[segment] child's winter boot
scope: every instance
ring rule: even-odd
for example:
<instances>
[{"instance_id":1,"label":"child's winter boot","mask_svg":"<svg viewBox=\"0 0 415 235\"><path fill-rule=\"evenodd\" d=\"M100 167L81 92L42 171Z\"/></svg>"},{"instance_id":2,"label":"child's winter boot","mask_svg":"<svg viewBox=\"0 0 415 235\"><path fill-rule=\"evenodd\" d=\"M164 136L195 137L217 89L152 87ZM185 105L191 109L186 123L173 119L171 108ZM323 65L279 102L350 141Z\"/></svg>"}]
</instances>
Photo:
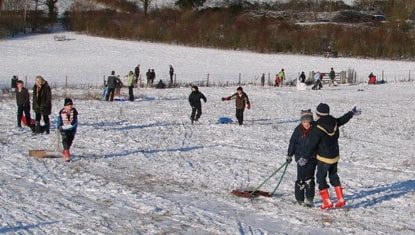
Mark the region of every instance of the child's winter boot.
<instances>
[{"instance_id":1,"label":"child's winter boot","mask_svg":"<svg viewBox=\"0 0 415 235\"><path fill-rule=\"evenodd\" d=\"M336 195L338 200L336 204L336 207L342 207L346 205L346 202L343 197L343 194L341 186L336 186L335 189Z\"/></svg>"},{"instance_id":2,"label":"child's winter boot","mask_svg":"<svg viewBox=\"0 0 415 235\"><path fill-rule=\"evenodd\" d=\"M69 160L70 162L70 154L69 150L63 150L63 155L64 161L68 162Z\"/></svg>"},{"instance_id":3,"label":"child's winter boot","mask_svg":"<svg viewBox=\"0 0 415 235\"><path fill-rule=\"evenodd\" d=\"M324 190L320 190L320 193L323 203L320 208L323 209L329 209L333 207L333 205L330 199L330 198L329 194L328 189L322 189Z\"/></svg>"}]
</instances>

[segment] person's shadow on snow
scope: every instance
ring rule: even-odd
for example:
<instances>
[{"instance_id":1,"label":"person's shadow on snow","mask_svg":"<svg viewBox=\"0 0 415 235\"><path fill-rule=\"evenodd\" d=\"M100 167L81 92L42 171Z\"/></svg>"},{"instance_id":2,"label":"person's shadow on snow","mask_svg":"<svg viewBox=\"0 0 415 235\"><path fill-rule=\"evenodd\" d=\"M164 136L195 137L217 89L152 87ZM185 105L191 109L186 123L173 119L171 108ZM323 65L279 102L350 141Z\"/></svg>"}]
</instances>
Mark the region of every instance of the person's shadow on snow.
<instances>
[{"instance_id":1,"label":"person's shadow on snow","mask_svg":"<svg viewBox=\"0 0 415 235\"><path fill-rule=\"evenodd\" d=\"M346 198L349 203L351 203L350 208L359 208L363 207L364 208L369 207L394 199L399 198L409 193L415 192L415 180L407 180L405 181L397 182L390 184L376 186L372 189L366 189L356 193Z\"/></svg>"}]
</instances>

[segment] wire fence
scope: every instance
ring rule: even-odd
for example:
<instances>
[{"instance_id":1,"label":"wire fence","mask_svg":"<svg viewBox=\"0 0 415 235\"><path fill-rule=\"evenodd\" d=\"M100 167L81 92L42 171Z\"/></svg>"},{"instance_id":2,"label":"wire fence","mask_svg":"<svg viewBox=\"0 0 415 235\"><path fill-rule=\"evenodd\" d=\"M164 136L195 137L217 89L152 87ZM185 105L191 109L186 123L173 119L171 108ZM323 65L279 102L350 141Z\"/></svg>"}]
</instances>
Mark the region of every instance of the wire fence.
<instances>
[{"instance_id":1,"label":"wire fence","mask_svg":"<svg viewBox=\"0 0 415 235\"><path fill-rule=\"evenodd\" d=\"M222 73L190 74L175 74L173 80L173 84L170 84L170 78L164 76L163 78L157 78L150 87L156 87L157 83L161 80L169 87L186 87L194 85L205 87L217 87L240 86L250 85L253 86L275 86L275 73L266 73L251 74L235 73ZM103 88L105 83L106 75L102 75L100 79L94 79L93 81L87 82L67 76L63 76L59 79L55 78L55 79L48 80L48 84L53 88L87 89L92 88ZM382 71L381 74L377 74L377 81L383 81L387 83L391 83L415 81L415 71L403 71L395 72ZM350 70L340 72L340 74L344 73L346 83L368 83L368 75L359 75L354 69L348 69ZM4 93L10 91L12 84L11 78L5 78L4 76L0 76L0 90ZM287 73L283 85L287 86L291 86L295 85L299 77L300 73ZM26 83L24 85L30 89L34 86L34 78L26 76L20 76L19 79ZM148 86L146 77L141 74L139 86L144 87ZM309 73L306 73L307 80L311 83L313 82L314 71L310 71ZM126 82L124 77L119 78L124 82ZM327 76L328 71L323 73Z\"/></svg>"}]
</instances>

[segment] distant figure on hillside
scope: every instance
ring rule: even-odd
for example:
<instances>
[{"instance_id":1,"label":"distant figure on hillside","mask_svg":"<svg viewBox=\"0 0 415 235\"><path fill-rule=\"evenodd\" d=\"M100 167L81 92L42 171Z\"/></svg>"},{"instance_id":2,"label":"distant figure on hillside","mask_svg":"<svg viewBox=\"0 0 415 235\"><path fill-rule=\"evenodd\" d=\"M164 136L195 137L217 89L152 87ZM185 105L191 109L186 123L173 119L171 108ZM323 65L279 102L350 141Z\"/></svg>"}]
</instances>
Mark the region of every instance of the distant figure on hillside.
<instances>
[{"instance_id":1,"label":"distant figure on hillside","mask_svg":"<svg viewBox=\"0 0 415 235\"><path fill-rule=\"evenodd\" d=\"M202 108L201 99L206 103L207 100L204 94L200 92L197 86L192 86L191 90L192 90L191 94L189 96L189 101L191 108L192 106L192 111L190 119L192 124L196 121L197 122L201 116L202 114Z\"/></svg>"},{"instance_id":2,"label":"distant figure on hillside","mask_svg":"<svg viewBox=\"0 0 415 235\"><path fill-rule=\"evenodd\" d=\"M170 86L171 86L175 85L173 83L174 69L172 65L171 64L169 69L170 81Z\"/></svg>"},{"instance_id":3,"label":"distant figure on hillside","mask_svg":"<svg viewBox=\"0 0 415 235\"><path fill-rule=\"evenodd\" d=\"M142 82L139 82L140 78L140 64L138 64L135 68L134 72L135 78L135 85L136 83L138 87L140 87L140 83Z\"/></svg>"},{"instance_id":4,"label":"distant figure on hillside","mask_svg":"<svg viewBox=\"0 0 415 235\"><path fill-rule=\"evenodd\" d=\"M147 73L146 71L146 77L147 81L146 88L150 86L151 84L151 69L148 69Z\"/></svg>"},{"instance_id":5,"label":"distant figure on hillside","mask_svg":"<svg viewBox=\"0 0 415 235\"><path fill-rule=\"evenodd\" d=\"M116 84L115 93L114 91L115 95L115 96L119 97L121 94L121 89L124 85L120 78L120 75L117 76L119 82Z\"/></svg>"},{"instance_id":6,"label":"distant figure on hillside","mask_svg":"<svg viewBox=\"0 0 415 235\"><path fill-rule=\"evenodd\" d=\"M329 81L329 86L336 86L335 81L335 72L333 68L331 68L331 70L329 74L330 82Z\"/></svg>"},{"instance_id":7,"label":"distant figure on hillside","mask_svg":"<svg viewBox=\"0 0 415 235\"><path fill-rule=\"evenodd\" d=\"M314 90L319 90L323 87L322 84L322 80L321 82L322 76L322 74L318 71L319 72L315 73L314 77L315 83L313 87L311 88Z\"/></svg>"},{"instance_id":8,"label":"distant figure on hillside","mask_svg":"<svg viewBox=\"0 0 415 235\"><path fill-rule=\"evenodd\" d=\"M129 90L129 101L134 101L134 96L133 91L135 84L135 76L133 72L134 71L130 71L127 78L127 86Z\"/></svg>"},{"instance_id":9,"label":"distant figure on hillside","mask_svg":"<svg viewBox=\"0 0 415 235\"><path fill-rule=\"evenodd\" d=\"M17 88L17 84L18 78L16 75L14 75L11 80L11 91L14 92L15 92L16 88Z\"/></svg>"},{"instance_id":10,"label":"distant figure on hillside","mask_svg":"<svg viewBox=\"0 0 415 235\"><path fill-rule=\"evenodd\" d=\"M108 90L105 99L107 101L113 101L116 87L120 84L121 84L121 82L119 78L115 76L115 71L112 71L110 76L108 77L107 82Z\"/></svg>"},{"instance_id":11,"label":"distant figure on hillside","mask_svg":"<svg viewBox=\"0 0 415 235\"><path fill-rule=\"evenodd\" d=\"M156 78L156 74L154 69L152 69L150 75L151 75L150 78L151 78L150 83L151 81L151 86L155 85L154 84L154 82Z\"/></svg>"},{"instance_id":12,"label":"distant figure on hillside","mask_svg":"<svg viewBox=\"0 0 415 235\"><path fill-rule=\"evenodd\" d=\"M166 87L166 85L161 79L158 84L156 86L157 89L165 89Z\"/></svg>"},{"instance_id":13,"label":"distant figure on hillside","mask_svg":"<svg viewBox=\"0 0 415 235\"><path fill-rule=\"evenodd\" d=\"M279 77L281 81L280 85L282 88L282 86L284 82L286 77L285 76L285 72L283 67L279 73L278 72L278 77Z\"/></svg>"},{"instance_id":14,"label":"distant figure on hillside","mask_svg":"<svg viewBox=\"0 0 415 235\"><path fill-rule=\"evenodd\" d=\"M306 75L305 75L304 71L302 71L299 77L300 84L301 83L305 83L306 79Z\"/></svg>"},{"instance_id":15,"label":"distant figure on hillside","mask_svg":"<svg viewBox=\"0 0 415 235\"><path fill-rule=\"evenodd\" d=\"M369 77L368 84L374 84L372 85L377 84L377 77L372 73L370 73Z\"/></svg>"}]
</instances>

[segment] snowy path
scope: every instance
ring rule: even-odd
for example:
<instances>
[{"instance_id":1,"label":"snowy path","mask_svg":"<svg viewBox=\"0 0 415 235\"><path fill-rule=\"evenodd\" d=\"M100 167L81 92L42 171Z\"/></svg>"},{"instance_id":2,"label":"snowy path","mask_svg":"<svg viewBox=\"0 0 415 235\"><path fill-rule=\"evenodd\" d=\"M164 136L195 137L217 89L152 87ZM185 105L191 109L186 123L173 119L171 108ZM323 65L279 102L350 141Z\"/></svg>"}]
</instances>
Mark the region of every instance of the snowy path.
<instances>
[{"instance_id":1,"label":"snowy path","mask_svg":"<svg viewBox=\"0 0 415 235\"><path fill-rule=\"evenodd\" d=\"M27 130L15 130L15 101L7 98L0 99L0 142L1 146L0 165L0 233L45 233L49 234L72 233L96 234L105 233L130 234L335 234L415 234L415 223L412 218L415 211L414 131L415 127L415 83L375 86L344 86L323 91L298 92L292 88L275 89L271 88L245 87L253 103L253 109L245 112L246 126L215 124L219 116L234 116L234 102L220 102L220 97L232 94L235 88L202 88L209 101L203 107L204 112L200 124L189 125L188 117L190 110L187 101L188 89L161 90L145 89L137 91L138 100L134 102L118 102L110 103L78 99L80 91L73 91L76 107L80 114L80 127L73 147L74 161L65 165L61 159L36 159L27 157L28 148L44 148L52 144L55 135L32 136ZM314 108L321 101L327 102L335 116L339 116L356 104L363 109L363 114L352 119L342 130L340 144L342 158L339 173L345 189L346 198L350 203L350 209L326 211L302 208L294 204L293 185L295 178L295 165L291 164L276 197L252 201L232 196L229 191L238 188L254 187L284 161L289 138L299 119L299 109ZM53 112L55 116L63 100L55 98ZM275 180L263 189L272 190Z\"/></svg>"}]
</instances>

